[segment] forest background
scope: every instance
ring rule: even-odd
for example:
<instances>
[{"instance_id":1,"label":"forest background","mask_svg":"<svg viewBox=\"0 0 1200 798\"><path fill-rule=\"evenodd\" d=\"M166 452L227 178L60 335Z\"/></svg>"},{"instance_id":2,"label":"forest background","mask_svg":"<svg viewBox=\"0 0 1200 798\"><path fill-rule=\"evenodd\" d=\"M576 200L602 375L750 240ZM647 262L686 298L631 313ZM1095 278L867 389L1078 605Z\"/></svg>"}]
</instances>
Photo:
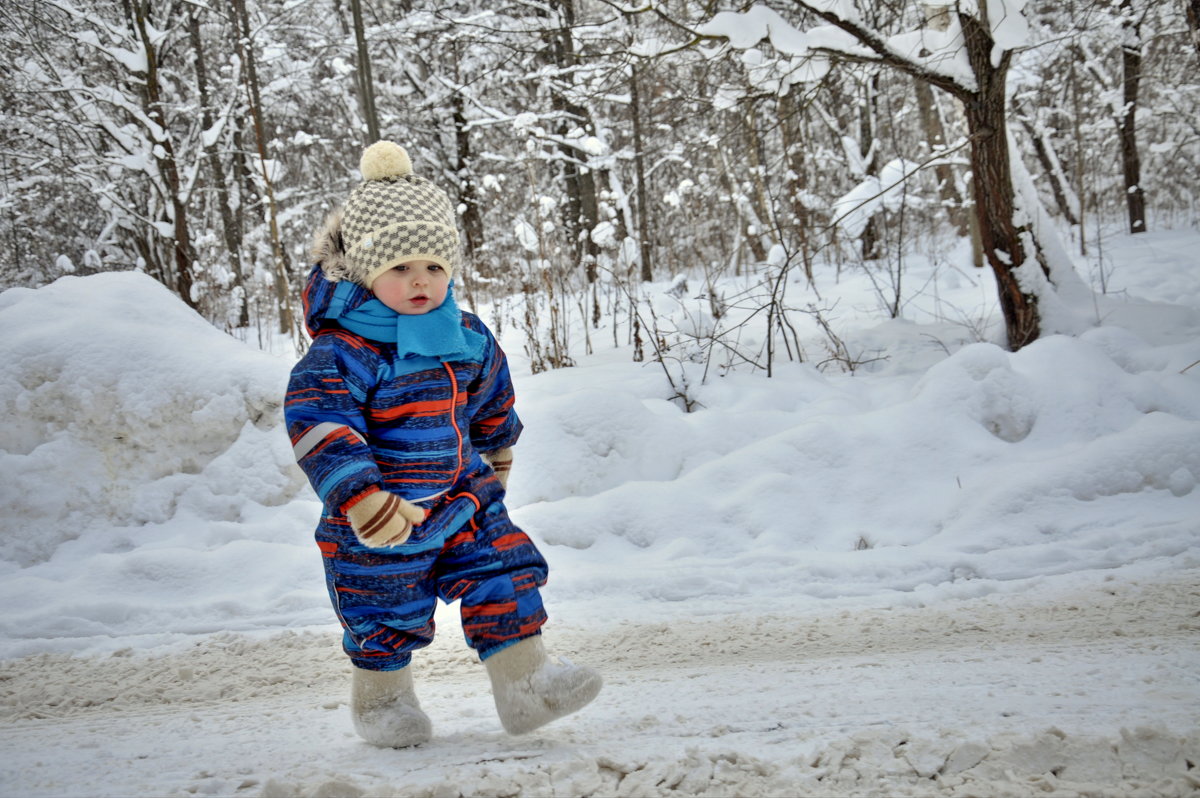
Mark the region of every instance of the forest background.
<instances>
[{"instance_id":1,"label":"forest background","mask_svg":"<svg viewBox=\"0 0 1200 798\"><path fill-rule=\"evenodd\" d=\"M726 360L770 371L774 359L803 357L790 316L807 313L828 333L834 362L855 368L824 318L815 277L863 268L875 283L881 316L902 315L906 255L917 252L936 260L969 239L977 266L995 272L1010 348L1018 348L1044 332L1047 292L1056 289L1055 263L1069 249L1102 264L1105 231L1196 226L1200 160L1200 0L1037 0L723 3L674 0L637 4L599 0L468 2L333 0L35 0L0 4L0 288L43 285L63 275L138 269L158 279L214 325L270 350L290 338L298 352L305 347L298 310L312 232L357 182L362 146L385 137L408 147L418 172L445 186L458 206L466 267L458 278L461 297L496 326L522 325L533 371L567 365L597 344L587 332L604 316L615 343L632 344L635 358L661 356L666 342L638 286L688 276L717 321L736 303L767 314L770 333L751 350L723 344ZM732 298L712 288L729 274L753 277L758 288ZM810 289L800 301L784 296L784 285L800 274ZM964 311L960 322L980 338L985 325Z\"/></svg>"}]
</instances>

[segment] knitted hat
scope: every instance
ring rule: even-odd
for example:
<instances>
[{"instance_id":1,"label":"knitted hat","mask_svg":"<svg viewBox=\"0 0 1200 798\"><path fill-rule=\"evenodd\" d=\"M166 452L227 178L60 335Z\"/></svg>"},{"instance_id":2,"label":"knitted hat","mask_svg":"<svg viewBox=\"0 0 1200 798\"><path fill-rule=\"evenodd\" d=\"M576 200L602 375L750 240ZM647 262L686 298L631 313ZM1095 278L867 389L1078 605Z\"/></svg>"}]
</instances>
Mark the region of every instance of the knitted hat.
<instances>
[{"instance_id":1,"label":"knitted hat","mask_svg":"<svg viewBox=\"0 0 1200 798\"><path fill-rule=\"evenodd\" d=\"M452 275L459 258L459 241L454 210L448 195L429 181L412 173L411 160L403 148L391 141L379 141L364 150L360 163L363 180L352 192L345 206L340 223L340 247L345 253L342 257L321 261L329 279L347 279L369 289L378 276L404 261L425 260L439 264ZM329 255L328 248L322 249L320 233L316 253Z\"/></svg>"}]
</instances>

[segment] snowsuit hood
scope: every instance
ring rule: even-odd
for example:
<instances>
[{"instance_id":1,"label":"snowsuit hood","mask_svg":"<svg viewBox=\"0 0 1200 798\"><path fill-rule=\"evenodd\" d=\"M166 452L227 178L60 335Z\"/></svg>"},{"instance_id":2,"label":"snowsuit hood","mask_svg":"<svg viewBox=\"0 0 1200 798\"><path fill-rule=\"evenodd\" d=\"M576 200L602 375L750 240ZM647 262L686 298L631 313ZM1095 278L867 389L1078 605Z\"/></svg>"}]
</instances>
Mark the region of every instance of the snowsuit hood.
<instances>
[{"instance_id":1,"label":"snowsuit hood","mask_svg":"<svg viewBox=\"0 0 1200 798\"><path fill-rule=\"evenodd\" d=\"M314 266L310 272L302 295L306 329L310 337L315 337L322 328L333 326L335 322L324 317L333 301L334 293L345 270L345 254L341 228L343 213L339 210L329 215L314 237L311 250ZM355 310L374 298L370 291L355 283L347 281L353 288L344 309L348 311Z\"/></svg>"}]
</instances>

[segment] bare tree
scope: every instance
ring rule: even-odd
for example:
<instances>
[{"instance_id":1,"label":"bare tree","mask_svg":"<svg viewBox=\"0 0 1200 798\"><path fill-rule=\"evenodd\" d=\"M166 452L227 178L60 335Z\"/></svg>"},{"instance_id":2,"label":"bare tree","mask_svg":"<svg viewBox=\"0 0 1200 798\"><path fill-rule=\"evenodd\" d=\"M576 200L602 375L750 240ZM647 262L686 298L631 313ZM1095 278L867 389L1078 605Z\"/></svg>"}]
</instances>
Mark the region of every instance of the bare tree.
<instances>
[{"instance_id":1,"label":"bare tree","mask_svg":"<svg viewBox=\"0 0 1200 798\"><path fill-rule=\"evenodd\" d=\"M1005 20L990 20L987 13L992 4L982 4L974 11L960 5L946 11L951 14L951 32L956 32L955 44L965 55L970 79L937 68L937 58L947 58L947 52L907 51L893 44L888 37L853 18L843 18L826 4L794 0L794 5L850 35L845 45L829 44L807 47L808 55L836 60L879 65L904 72L952 95L963 104L970 143L971 183L982 249L998 285L999 304L1004 317L1009 347L1016 350L1037 339L1042 329L1038 303L1040 286L1051 276L1050 265L1027 213L1032 209L1021 209L1014 183L1007 126L1006 82L1014 51L997 42L994 32ZM1026 263L1041 273L1042 280L1029 278ZM952 40L944 33L936 38L944 43ZM764 26L763 35L769 35L769 26Z\"/></svg>"},{"instance_id":2,"label":"bare tree","mask_svg":"<svg viewBox=\"0 0 1200 798\"><path fill-rule=\"evenodd\" d=\"M643 133L644 124L643 119L648 115L643 103L640 88L640 69L635 61L631 66L629 79L630 91L630 112L632 125L636 179L637 183L637 218L639 246L640 276L642 281L648 282L653 279L653 274L649 225L650 214L646 182L645 151L647 140Z\"/></svg>"},{"instance_id":3,"label":"bare tree","mask_svg":"<svg viewBox=\"0 0 1200 798\"><path fill-rule=\"evenodd\" d=\"M1141 183L1141 166L1136 133L1136 116L1139 109L1138 98L1142 64L1141 24L1145 14L1138 15L1135 11L1132 0L1121 0L1122 56L1122 89L1123 105L1119 123L1124 184L1130 233L1146 232L1146 216L1145 193Z\"/></svg>"},{"instance_id":4,"label":"bare tree","mask_svg":"<svg viewBox=\"0 0 1200 798\"><path fill-rule=\"evenodd\" d=\"M1185 14L1190 31L1190 38L1199 56L1200 54L1200 0L1182 0L1184 5Z\"/></svg>"},{"instance_id":5,"label":"bare tree","mask_svg":"<svg viewBox=\"0 0 1200 798\"><path fill-rule=\"evenodd\" d=\"M220 218L224 244L233 270L233 285L237 300L237 325L244 328L249 325L249 307L242 260L242 238L241 229L232 212L227 172L223 166L218 149L217 138L209 134L217 123L215 118L202 39L199 13L195 8L189 12L188 25L189 36L194 55L194 65L202 125L205 132L204 149L210 179L216 194L215 204Z\"/></svg>"},{"instance_id":6,"label":"bare tree","mask_svg":"<svg viewBox=\"0 0 1200 798\"><path fill-rule=\"evenodd\" d=\"M280 333L295 335L297 330L292 307L292 296L288 271L288 259L280 238L277 208L271 176L268 170L267 143L263 120L263 109L250 23L245 0L233 0L233 8L238 29L237 42L238 53L243 67L243 81L246 87L248 107L253 122L262 182L265 190L274 266L276 309L278 314Z\"/></svg>"},{"instance_id":7,"label":"bare tree","mask_svg":"<svg viewBox=\"0 0 1200 798\"><path fill-rule=\"evenodd\" d=\"M582 265L589 283L595 282L598 248L591 235L599 221L594 171L588 166L585 155L577 148L565 142L573 127L592 128L590 112L576 101L566 84L572 81L579 62L573 31L575 24L575 0L559 0L551 5L555 12L547 18L549 24L543 35L547 41L548 59L560 73L551 83L551 104L558 117L562 174L566 189L564 222L576 264Z\"/></svg>"},{"instance_id":8,"label":"bare tree","mask_svg":"<svg viewBox=\"0 0 1200 798\"><path fill-rule=\"evenodd\" d=\"M364 26L361 0L350 0L352 12L357 56L356 82L361 112L367 127L365 133L367 145L377 142L380 137L379 120L376 108L374 83L372 75L371 64Z\"/></svg>"}]
</instances>

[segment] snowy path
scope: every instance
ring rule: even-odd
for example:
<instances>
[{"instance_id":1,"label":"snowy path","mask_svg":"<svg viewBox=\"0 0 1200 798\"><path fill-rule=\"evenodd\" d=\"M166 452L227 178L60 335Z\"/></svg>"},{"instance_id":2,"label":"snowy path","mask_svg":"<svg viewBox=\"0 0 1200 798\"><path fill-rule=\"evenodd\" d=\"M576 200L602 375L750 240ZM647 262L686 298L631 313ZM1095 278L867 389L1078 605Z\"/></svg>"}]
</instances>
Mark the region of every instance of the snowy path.
<instances>
[{"instance_id":1,"label":"snowy path","mask_svg":"<svg viewBox=\"0 0 1200 798\"><path fill-rule=\"evenodd\" d=\"M252 638L225 634L159 654L124 652L101 658L32 657L0 663L0 794L29 796L238 795L679 795L1028 794L1057 790L1062 794L1179 795L1200 794L1200 572L1184 569L1139 582L1117 578L1068 591L1043 585L1020 594L947 602L928 608L845 609L800 615L759 614L632 626L547 629L553 648L601 668L608 682L598 701L580 714L522 739L504 736L491 708L485 675L448 623L416 666L421 701L435 723L435 741L414 751L372 749L354 737L345 703L346 667L331 630Z\"/></svg>"}]
</instances>

